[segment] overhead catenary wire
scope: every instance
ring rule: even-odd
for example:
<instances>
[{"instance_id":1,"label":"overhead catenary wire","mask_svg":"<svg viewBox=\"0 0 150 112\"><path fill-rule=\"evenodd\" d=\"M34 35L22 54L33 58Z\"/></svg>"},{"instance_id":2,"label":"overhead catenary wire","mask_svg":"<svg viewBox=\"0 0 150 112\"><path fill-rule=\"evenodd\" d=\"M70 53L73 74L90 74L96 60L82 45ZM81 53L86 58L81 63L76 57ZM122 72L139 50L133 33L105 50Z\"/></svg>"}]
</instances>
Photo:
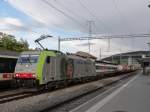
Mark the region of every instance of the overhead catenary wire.
<instances>
[{"instance_id":1,"label":"overhead catenary wire","mask_svg":"<svg viewBox=\"0 0 150 112\"><path fill-rule=\"evenodd\" d=\"M64 9L69 12L71 12L71 15L82 18L88 23L88 29L89 27L88 31L89 29L88 33L89 31L89 38L93 33L93 27L92 27L95 22L96 21L90 20L86 20L88 19L83 16L80 16L72 11L72 9L70 9L62 4L62 3L57 0L53 0L61 7L63 6L63 10ZM88 38L88 40L88 44L87 45L89 46L88 50L89 48L89 53L91 48L90 47L91 43L90 42Z\"/></svg>"},{"instance_id":2,"label":"overhead catenary wire","mask_svg":"<svg viewBox=\"0 0 150 112\"><path fill-rule=\"evenodd\" d=\"M130 38L128 39L135 38L142 38L140 37L145 38L150 38L150 34L131 34L133 35L130 34L128 35L106 35L102 36L104 35L98 36L99 35L95 36L92 36L92 38L87 37L89 36L85 37L79 37L65 38L61 38L61 41L67 41L80 40L86 40L91 39L89 40L96 39L112 39L117 38L115 39L119 38L117 39L122 38L120 39L126 38Z\"/></svg>"},{"instance_id":3,"label":"overhead catenary wire","mask_svg":"<svg viewBox=\"0 0 150 112\"><path fill-rule=\"evenodd\" d=\"M123 25L125 23L130 26L130 24L128 22L126 18L123 13L122 13L118 7L117 2L116 4L116 0L112 0L114 6L117 12L121 19ZM131 42L132 50L134 47L134 38L130 38L132 39ZM132 34L132 30L133 31L131 27L129 27L129 30L127 30L131 33L129 34Z\"/></svg>"},{"instance_id":4,"label":"overhead catenary wire","mask_svg":"<svg viewBox=\"0 0 150 112\"><path fill-rule=\"evenodd\" d=\"M43 2L48 5L48 6L52 8L58 12L62 14L66 17L72 21L73 21L79 25L83 28L85 29L86 27L85 28L84 24L82 24L77 20L71 16L67 14L67 13L60 9L55 6L51 3L46 0L40 0Z\"/></svg>"},{"instance_id":5,"label":"overhead catenary wire","mask_svg":"<svg viewBox=\"0 0 150 112\"><path fill-rule=\"evenodd\" d=\"M93 17L100 23L103 25L103 29L106 30L106 29L110 31L111 31L113 30L109 27L99 18L85 5L83 3L81 0L78 0L80 5ZM108 48L109 50L110 44L110 39L108 39L108 45L109 43ZM90 49L90 45L89 40L88 38L89 48ZM95 26L97 27L96 24ZM97 29L99 29L98 27ZM90 51L91 50L89 50L89 51Z\"/></svg>"},{"instance_id":6,"label":"overhead catenary wire","mask_svg":"<svg viewBox=\"0 0 150 112\"><path fill-rule=\"evenodd\" d=\"M73 11L72 10L72 9L68 8L70 7L67 7L58 0L54 0L57 4L68 12L71 12L69 13L75 17L78 17L85 21L86 22L91 21L89 20L84 16L80 15L79 15ZM87 29L89 30L88 27ZM93 31L93 30L92 29L92 31Z\"/></svg>"},{"instance_id":7,"label":"overhead catenary wire","mask_svg":"<svg viewBox=\"0 0 150 112\"><path fill-rule=\"evenodd\" d=\"M91 19L86 18L85 16L79 15L64 5L60 2L58 1L60 0L53 0L58 3L56 4L60 4L58 5L62 7L69 12L72 12L69 14L71 14L76 17L79 17L85 20L85 22L87 22L89 26L89 22L91 21L92 22L91 25L92 28L95 26L98 30L98 28L95 24L95 21ZM95 33L93 31L93 29L90 30L92 30L91 33ZM90 28L88 29L89 31L90 29ZM93 27L92 26L93 24Z\"/></svg>"},{"instance_id":8,"label":"overhead catenary wire","mask_svg":"<svg viewBox=\"0 0 150 112\"><path fill-rule=\"evenodd\" d=\"M110 31L112 31L112 29L107 25L98 17L87 7L83 4L84 3L80 1L82 0L78 0L80 5L93 17L100 23L104 26L103 27L104 30L107 29Z\"/></svg>"},{"instance_id":9,"label":"overhead catenary wire","mask_svg":"<svg viewBox=\"0 0 150 112\"><path fill-rule=\"evenodd\" d=\"M116 11L120 17L123 25L124 24L126 23L128 26L129 24L126 18L122 12L119 8L115 0L111 0L113 1L114 8L115 6ZM132 30L131 27L129 27L130 31L129 29L130 34L132 34Z\"/></svg>"},{"instance_id":10,"label":"overhead catenary wire","mask_svg":"<svg viewBox=\"0 0 150 112\"><path fill-rule=\"evenodd\" d=\"M69 12L71 12L71 14L76 16L77 17L83 18L86 22L89 21L93 21L96 22L94 20L90 20L85 17L81 15L78 15L78 14L74 12L70 9L62 4L63 3L58 2L58 0L53 0L57 2L57 4L61 5L62 6ZM95 26L97 29L99 28L95 25Z\"/></svg>"},{"instance_id":11,"label":"overhead catenary wire","mask_svg":"<svg viewBox=\"0 0 150 112\"><path fill-rule=\"evenodd\" d=\"M27 8L26 11L29 15L33 15L33 13L31 13ZM32 30L31 32L34 33L42 35L41 34L43 33L36 32ZM59 28L57 24L52 23L55 27ZM39 13L35 14L39 17L37 18L40 18L40 14ZM45 16L41 16L45 19L47 18Z\"/></svg>"},{"instance_id":12,"label":"overhead catenary wire","mask_svg":"<svg viewBox=\"0 0 150 112\"><path fill-rule=\"evenodd\" d=\"M66 12L71 12L69 13L75 17L79 17L85 20L86 22L88 19L86 17L79 15L73 11L68 7L67 7L58 0L54 0L58 5L66 10L68 11Z\"/></svg>"}]
</instances>

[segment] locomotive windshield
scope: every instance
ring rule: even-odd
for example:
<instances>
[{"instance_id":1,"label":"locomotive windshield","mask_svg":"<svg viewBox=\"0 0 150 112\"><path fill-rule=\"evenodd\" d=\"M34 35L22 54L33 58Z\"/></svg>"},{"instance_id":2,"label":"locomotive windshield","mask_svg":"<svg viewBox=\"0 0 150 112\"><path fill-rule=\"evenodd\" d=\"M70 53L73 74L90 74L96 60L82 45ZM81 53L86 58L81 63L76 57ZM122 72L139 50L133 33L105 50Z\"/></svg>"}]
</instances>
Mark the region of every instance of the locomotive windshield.
<instances>
[{"instance_id":1,"label":"locomotive windshield","mask_svg":"<svg viewBox=\"0 0 150 112\"><path fill-rule=\"evenodd\" d=\"M35 63L37 63L39 55L32 55L28 54L30 55L21 55L18 60L18 63L22 64L27 63L32 63L30 64Z\"/></svg>"}]
</instances>

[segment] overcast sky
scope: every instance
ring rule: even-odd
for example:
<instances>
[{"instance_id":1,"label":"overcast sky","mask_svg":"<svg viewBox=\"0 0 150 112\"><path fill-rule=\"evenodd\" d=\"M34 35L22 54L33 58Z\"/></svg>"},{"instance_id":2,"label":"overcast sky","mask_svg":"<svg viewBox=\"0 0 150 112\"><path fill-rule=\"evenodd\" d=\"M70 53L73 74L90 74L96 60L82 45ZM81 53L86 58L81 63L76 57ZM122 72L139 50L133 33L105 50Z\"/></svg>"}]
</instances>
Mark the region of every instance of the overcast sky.
<instances>
[{"instance_id":1,"label":"overcast sky","mask_svg":"<svg viewBox=\"0 0 150 112\"><path fill-rule=\"evenodd\" d=\"M55 37L77 37L81 36L88 35L89 30L89 26L88 21L92 21L91 26L93 36L94 35L103 35L126 34L131 34L150 33L150 8L148 8L148 4L150 4L150 0L1 0L0 7L0 31L12 34L19 38L23 38L28 40L32 48L37 46L32 42L42 34L49 34ZM91 47L91 51L95 56L99 56L101 48L102 55L114 54L114 53L131 51L136 50L148 50L147 44L150 40L149 38L141 38L135 39L115 39L111 40L110 49L108 49L108 40L92 40L93 45ZM88 46L83 46L80 44L84 44L88 41L76 41L74 42L63 42L61 46L62 46L62 51L73 52L80 50L84 51L88 51ZM49 39L42 42L47 47L51 49L57 49L57 38L53 39Z\"/></svg>"}]
</instances>

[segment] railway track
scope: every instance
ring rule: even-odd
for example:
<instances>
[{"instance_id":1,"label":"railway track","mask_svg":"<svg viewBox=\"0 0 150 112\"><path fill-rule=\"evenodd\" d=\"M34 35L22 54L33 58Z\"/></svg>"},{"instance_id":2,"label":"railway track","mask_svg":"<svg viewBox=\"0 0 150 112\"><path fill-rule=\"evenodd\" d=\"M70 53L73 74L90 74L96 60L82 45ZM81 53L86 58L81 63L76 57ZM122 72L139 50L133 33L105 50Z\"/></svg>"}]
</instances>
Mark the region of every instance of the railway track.
<instances>
[{"instance_id":1,"label":"railway track","mask_svg":"<svg viewBox=\"0 0 150 112\"><path fill-rule=\"evenodd\" d=\"M41 94L41 92L38 92L40 93L33 91L35 92L31 91L27 91L26 89L9 89L11 90L4 91L0 93L0 104L6 103L7 102L11 102L12 101L21 99L34 96L35 95Z\"/></svg>"},{"instance_id":2,"label":"railway track","mask_svg":"<svg viewBox=\"0 0 150 112\"><path fill-rule=\"evenodd\" d=\"M73 104L69 104L77 101L78 103L75 103L76 106L75 107L80 105L78 105L78 103L81 103L81 102L84 103L85 101L83 100L83 102L82 102L82 100L80 101L80 99L82 99L83 98L84 99L84 97L87 97L91 95L92 97L95 97L96 94L99 94L105 92L106 90L110 89L111 87L116 86L116 88L120 86L120 83L123 83L126 82L126 80L130 79L131 77L133 77L134 75L126 75L126 76L123 76L119 80L113 81L113 82L109 83L102 87L88 92L79 96L75 97L66 101L62 102L58 104L47 108L41 111L41 112L57 112L58 111L58 112L61 112L63 110L64 112L68 112L69 109L68 109L68 107L71 108L71 107ZM66 109L66 111L64 111L65 105L67 109ZM66 105L71 105L71 106L66 106ZM94 96L92 96L93 94ZM78 101L79 100L79 102ZM61 109L63 109L61 110ZM107 81L106 81L107 82ZM76 105L77 104L77 105ZM60 109L60 110L59 109ZM61 110L61 111L60 111Z\"/></svg>"},{"instance_id":3,"label":"railway track","mask_svg":"<svg viewBox=\"0 0 150 112\"><path fill-rule=\"evenodd\" d=\"M0 104L12 101L21 99L34 95L31 93L18 93L16 94L7 95L5 96L0 98Z\"/></svg>"},{"instance_id":4,"label":"railway track","mask_svg":"<svg viewBox=\"0 0 150 112\"><path fill-rule=\"evenodd\" d=\"M10 91L12 90L3 92L0 94L0 104L12 101L21 99L32 96L38 94L35 92L24 91L23 89L17 89L15 90L14 90Z\"/></svg>"},{"instance_id":5,"label":"railway track","mask_svg":"<svg viewBox=\"0 0 150 112\"><path fill-rule=\"evenodd\" d=\"M7 91L0 93L0 104L7 103L5 102L10 102L16 100L22 99L25 98L30 97L41 94L50 92L52 91L46 90L48 91L38 92L25 91L22 89L17 89L15 90ZM106 85L108 86L118 81L115 81ZM124 76L120 79L124 80L123 79L128 77L128 74L127 76ZM106 80L106 83L109 83L107 81L107 77L105 80ZM74 86L76 85L71 85L71 87ZM56 89L53 91L58 90L58 88ZM91 92L97 91L98 90L95 90ZM88 94L92 93L90 92L91 93L86 93ZM63 89L62 87L61 89Z\"/></svg>"}]
</instances>

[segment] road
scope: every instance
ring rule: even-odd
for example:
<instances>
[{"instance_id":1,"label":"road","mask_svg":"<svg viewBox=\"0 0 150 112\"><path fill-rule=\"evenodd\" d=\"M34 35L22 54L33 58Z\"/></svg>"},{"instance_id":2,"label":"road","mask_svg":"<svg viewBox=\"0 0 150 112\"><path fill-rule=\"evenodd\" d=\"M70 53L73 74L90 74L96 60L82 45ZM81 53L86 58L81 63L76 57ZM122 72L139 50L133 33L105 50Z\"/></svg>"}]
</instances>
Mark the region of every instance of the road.
<instances>
[{"instance_id":1,"label":"road","mask_svg":"<svg viewBox=\"0 0 150 112\"><path fill-rule=\"evenodd\" d=\"M87 102L86 102L78 107L77 107L70 111L71 112L150 112L150 76L144 76L141 74L139 74L134 77L126 83L122 85L114 90L113 89L115 88L112 88L104 93L99 95L92 99Z\"/></svg>"}]
</instances>

